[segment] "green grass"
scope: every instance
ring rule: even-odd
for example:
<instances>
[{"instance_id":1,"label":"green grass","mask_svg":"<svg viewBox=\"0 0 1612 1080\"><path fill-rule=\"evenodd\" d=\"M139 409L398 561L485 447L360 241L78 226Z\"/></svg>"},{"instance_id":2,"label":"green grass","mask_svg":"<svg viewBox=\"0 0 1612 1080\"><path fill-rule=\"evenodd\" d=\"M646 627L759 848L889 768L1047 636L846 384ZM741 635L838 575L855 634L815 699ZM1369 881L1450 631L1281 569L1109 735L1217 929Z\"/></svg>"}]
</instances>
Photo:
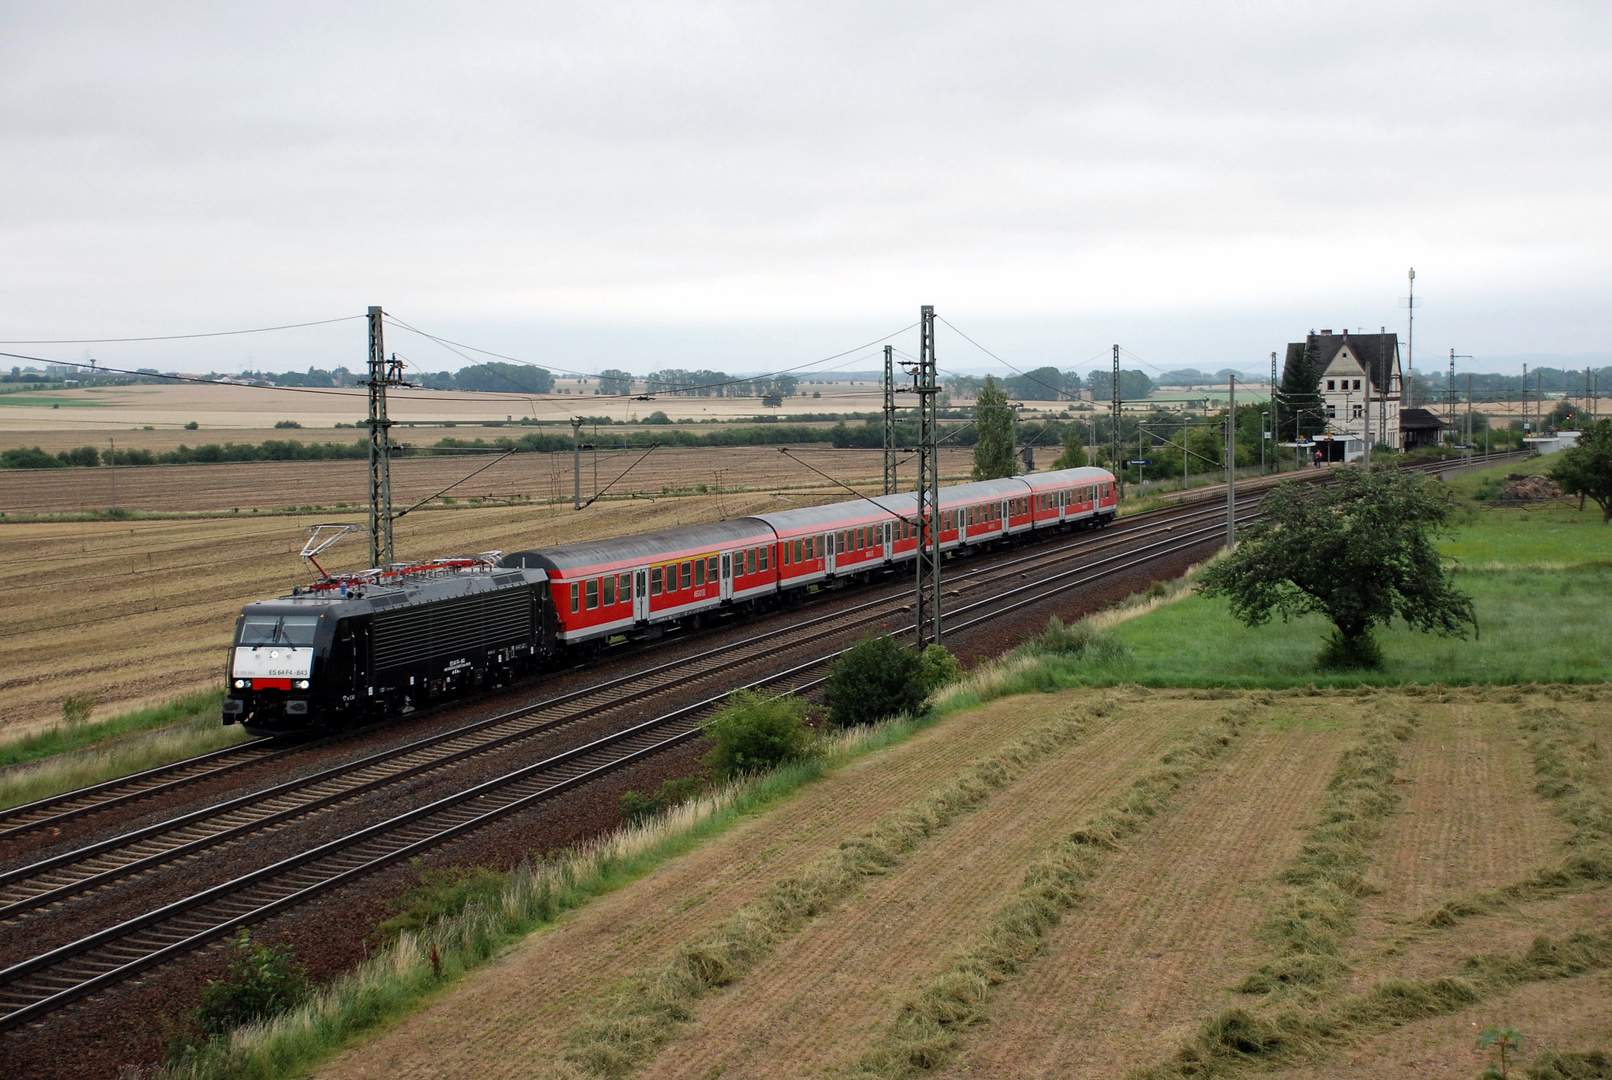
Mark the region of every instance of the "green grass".
<instances>
[{"instance_id":1,"label":"green grass","mask_svg":"<svg viewBox=\"0 0 1612 1080\"><path fill-rule=\"evenodd\" d=\"M127 713L102 721L73 726L63 724L0 746L0 808L15 806L234 744L248 738L240 727L220 724L219 705L223 691L211 691L182 698L162 706Z\"/></svg>"},{"instance_id":2,"label":"green grass","mask_svg":"<svg viewBox=\"0 0 1612 1080\"><path fill-rule=\"evenodd\" d=\"M191 722L204 716L218 722L223 690L213 690L186 696L158 706L124 713L102 720L75 725L61 724L15 740L0 742L0 767L21 764L53 755L82 749L126 735Z\"/></svg>"},{"instance_id":3,"label":"green grass","mask_svg":"<svg viewBox=\"0 0 1612 1080\"><path fill-rule=\"evenodd\" d=\"M1458 585L1473 596L1479 619L1479 635L1465 640L1420 634L1399 623L1377 633L1388 662L1377 672L1318 672L1315 661L1330 625L1317 615L1250 629L1233 619L1226 602L1193 595L1116 627L1111 634L1129 655L1110 658L1073 657L1052 663L1042 677L1048 688L1133 682L1154 686L1276 688L1314 684L1322 686L1604 681L1612 677L1612 609L1604 600L1612 591L1612 529L1599 524L1599 514L1558 505L1532 510L1481 506L1467 498L1487 474L1503 475L1516 467L1504 466L1457 480L1456 493L1470 508L1454 535L1438 545L1455 570ZM1545 468L1539 461L1529 461L1529 469Z\"/></svg>"}]
</instances>

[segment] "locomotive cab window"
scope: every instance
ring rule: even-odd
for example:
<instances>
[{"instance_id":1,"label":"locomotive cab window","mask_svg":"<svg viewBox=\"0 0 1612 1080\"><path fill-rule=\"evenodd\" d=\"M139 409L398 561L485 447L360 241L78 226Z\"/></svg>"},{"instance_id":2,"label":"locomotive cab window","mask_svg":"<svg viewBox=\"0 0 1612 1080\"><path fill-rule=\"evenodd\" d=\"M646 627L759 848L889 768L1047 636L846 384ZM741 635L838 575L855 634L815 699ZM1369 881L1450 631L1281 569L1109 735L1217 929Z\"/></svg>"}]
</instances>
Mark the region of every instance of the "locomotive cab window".
<instances>
[{"instance_id":1,"label":"locomotive cab window","mask_svg":"<svg viewBox=\"0 0 1612 1080\"><path fill-rule=\"evenodd\" d=\"M314 645L314 636L319 620L319 616L304 616L248 615L243 620L240 633L239 645L249 647L281 645L279 646L308 647Z\"/></svg>"}]
</instances>

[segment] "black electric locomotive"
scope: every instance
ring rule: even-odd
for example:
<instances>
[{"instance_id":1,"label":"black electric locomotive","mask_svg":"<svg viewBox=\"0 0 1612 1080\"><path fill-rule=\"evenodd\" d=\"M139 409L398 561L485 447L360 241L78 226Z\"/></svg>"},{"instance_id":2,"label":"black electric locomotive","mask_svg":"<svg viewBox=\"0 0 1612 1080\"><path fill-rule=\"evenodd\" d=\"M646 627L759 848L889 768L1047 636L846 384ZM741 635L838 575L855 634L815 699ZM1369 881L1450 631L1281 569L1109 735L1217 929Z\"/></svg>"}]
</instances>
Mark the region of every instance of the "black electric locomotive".
<instances>
[{"instance_id":1,"label":"black electric locomotive","mask_svg":"<svg viewBox=\"0 0 1612 1080\"><path fill-rule=\"evenodd\" d=\"M242 723L252 735L286 735L348 727L381 719L443 697L508 682L542 665L554 652L554 618L544 571L498 567L492 555L440 560L424 565L332 577L277 599L247 605L238 620L223 710L224 723Z\"/></svg>"}]
</instances>

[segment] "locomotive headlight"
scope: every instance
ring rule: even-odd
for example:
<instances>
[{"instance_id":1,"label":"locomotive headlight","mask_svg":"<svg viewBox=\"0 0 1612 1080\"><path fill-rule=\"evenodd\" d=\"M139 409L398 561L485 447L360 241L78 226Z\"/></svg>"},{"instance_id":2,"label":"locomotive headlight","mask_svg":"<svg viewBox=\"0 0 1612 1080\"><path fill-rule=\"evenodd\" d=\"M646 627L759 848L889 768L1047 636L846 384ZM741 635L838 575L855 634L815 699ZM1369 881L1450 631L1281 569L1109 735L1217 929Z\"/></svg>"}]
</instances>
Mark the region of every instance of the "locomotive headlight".
<instances>
[{"instance_id":1,"label":"locomotive headlight","mask_svg":"<svg viewBox=\"0 0 1612 1080\"><path fill-rule=\"evenodd\" d=\"M238 679L234 681L234 687L238 689L242 689L246 688L247 682L243 679Z\"/></svg>"},{"instance_id":2,"label":"locomotive headlight","mask_svg":"<svg viewBox=\"0 0 1612 1080\"><path fill-rule=\"evenodd\" d=\"M310 685L309 680L301 680L297 682L297 687L304 690L309 689Z\"/></svg>"}]
</instances>

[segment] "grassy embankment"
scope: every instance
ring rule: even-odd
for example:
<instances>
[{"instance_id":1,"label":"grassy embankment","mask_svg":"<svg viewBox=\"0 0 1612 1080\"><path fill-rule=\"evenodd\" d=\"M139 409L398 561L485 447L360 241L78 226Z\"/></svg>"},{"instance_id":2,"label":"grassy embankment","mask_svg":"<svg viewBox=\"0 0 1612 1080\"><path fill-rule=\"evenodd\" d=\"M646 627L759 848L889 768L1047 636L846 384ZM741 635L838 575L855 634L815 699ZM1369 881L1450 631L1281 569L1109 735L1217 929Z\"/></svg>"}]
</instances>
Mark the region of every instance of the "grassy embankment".
<instances>
[{"instance_id":1,"label":"grassy embankment","mask_svg":"<svg viewBox=\"0 0 1612 1080\"><path fill-rule=\"evenodd\" d=\"M104 720L44 728L16 740L0 743L0 809L6 808L228 746L248 738L242 728L221 726L219 714L222 690L194 693L163 705L119 714Z\"/></svg>"}]
</instances>

